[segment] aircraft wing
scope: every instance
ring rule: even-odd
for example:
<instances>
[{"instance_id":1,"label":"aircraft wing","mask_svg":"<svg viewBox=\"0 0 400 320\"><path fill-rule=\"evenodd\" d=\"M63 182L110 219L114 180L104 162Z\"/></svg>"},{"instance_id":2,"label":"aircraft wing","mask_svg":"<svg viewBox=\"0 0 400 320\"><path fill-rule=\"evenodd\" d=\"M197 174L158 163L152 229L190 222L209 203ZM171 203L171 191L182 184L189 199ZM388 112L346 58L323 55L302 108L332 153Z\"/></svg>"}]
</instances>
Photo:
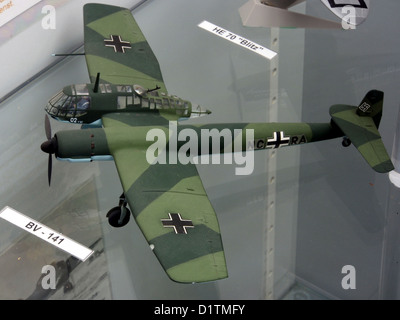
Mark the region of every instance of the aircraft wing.
<instances>
[{"instance_id":1,"label":"aircraft wing","mask_svg":"<svg viewBox=\"0 0 400 320\"><path fill-rule=\"evenodd\" d=\"M357 108L351 106L341 105L336 105L331 107L330 112L332 118L334 122L351 141L372 168L379 173L385 173L395 169L381 138L381 136L376 126L372 117L362 116L357 115Z\"/></svg>"},{"instance_id":2,"label":"aircraft wing","mask_svg":"<svg viewBox=\"0 0 400 320\"><path fill-rule=\"evenodd\" d=\"M94 82L98 72L102 81L114 84L129 85L138 84L147 89L152 89L159 86L163 92L167 92L162 76L159 64L152 50L135 20L129 10L121 7L92 3L84 5L84 42L85 54L90 80Z\"/></svg>"},{"instance_id":3,"label":"aircraft wing","mask_svg":"<svg viewBox=\"0 0 400 320\"><path fill-rule=\"evenodd\" d=\"M134 136L145 142L147 132L156 126L139 127L130 125L125 119L125 114L104 115L102 121L106 132L108 144L114 159L128 204L139 227L162 266L170 278L176 282L187 283L211 281L226 278L227 274L226 264L217 216L208 198L197 170L195 164L149 164L146 158L146 147L142 147L129 143ZM157 126L160 130L165 130L168 138L168 127ZM127 137L126 141L120 137Z\"/></svg>"}]
</instances>

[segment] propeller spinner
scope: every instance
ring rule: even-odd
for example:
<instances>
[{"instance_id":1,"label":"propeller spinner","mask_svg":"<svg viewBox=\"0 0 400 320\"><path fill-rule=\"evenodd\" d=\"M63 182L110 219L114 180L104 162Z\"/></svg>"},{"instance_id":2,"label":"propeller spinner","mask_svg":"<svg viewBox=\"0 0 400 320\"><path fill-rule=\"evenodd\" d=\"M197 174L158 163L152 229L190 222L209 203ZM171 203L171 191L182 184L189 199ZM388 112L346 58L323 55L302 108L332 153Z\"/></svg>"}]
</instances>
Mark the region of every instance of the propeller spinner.
<instances>
[{"instance_id":1,"label":"propeller spinner","mask_svg":"<svg viewBox=\"0 0 400 320\"><path fill-rule=\"evenodd\" d=\"M49 187L51 183L52 165L52 154L55 154L57 150L57 141L56 137L51 138L51 128L50 121L47 115L45 117L45 130L46 136L48 140L42 143L41 146L41 150L44 152L49 154L48 161L48 177Z\"/></svg>"}]
</instances>

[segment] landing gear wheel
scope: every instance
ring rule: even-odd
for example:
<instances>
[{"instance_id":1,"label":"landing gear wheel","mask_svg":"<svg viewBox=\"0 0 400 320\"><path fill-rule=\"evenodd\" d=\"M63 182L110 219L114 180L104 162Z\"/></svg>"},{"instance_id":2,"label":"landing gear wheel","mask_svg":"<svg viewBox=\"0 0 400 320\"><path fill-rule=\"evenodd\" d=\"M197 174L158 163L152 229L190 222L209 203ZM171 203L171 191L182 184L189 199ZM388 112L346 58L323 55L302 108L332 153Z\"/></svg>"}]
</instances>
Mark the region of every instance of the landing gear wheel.
<instances>
[{"instance_id":1,"label":"landing gear wheel","mask_svg":"<svg viewBox=\"0 0 400 320\"><path fill-rule=\"evenodd\" d=\"M130 219L130 211L127 207L123 207L117 206L119 207L115 207L108 212L106 216L110 225L117 228L125 226L129 221Z\"/></svg>"},{"instance_id":2,"label":"landing gear wheel","mask_svg":"<svg viewBox=\"0 0 400 320\"><path fill-rule=\"evenodd\" d=\"M349 147L351 144L351 140L349 138L345 137L344 137L342 141L342 146L345 147Z\"/></svg>"}]
</instances>

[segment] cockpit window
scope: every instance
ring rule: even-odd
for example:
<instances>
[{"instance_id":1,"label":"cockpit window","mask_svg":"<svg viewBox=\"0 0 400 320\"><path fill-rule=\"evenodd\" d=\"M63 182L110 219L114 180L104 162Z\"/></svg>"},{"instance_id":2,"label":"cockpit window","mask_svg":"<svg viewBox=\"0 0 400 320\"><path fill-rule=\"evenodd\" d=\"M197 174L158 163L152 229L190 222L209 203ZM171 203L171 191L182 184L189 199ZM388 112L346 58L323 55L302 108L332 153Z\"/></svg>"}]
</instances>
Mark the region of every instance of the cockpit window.
<instances>
[{"instance_id":1,"label":"cockpit window","mask_svg":"<svg viewBox=\"0 0 400 320\"><path fill-rule=\"evenodd\" d=\"M88 89L87 84L76 84L72 86L72 91L73 95L89 95L89 93Z\"/></svg>"},{"instance_id":2,"label":"cockpit window","mask_svg":"<svg viewBox=\"0 0 400 320\"><path fill-rule=\"evenodd\" d=\"M174 95L170 96L163 92L160 93L156 90L160 87L151 90L147 90L143 87L139 85L133 85L134 95L134 105L139 104L143 108L152 110L156 109L172 110L179 116L186 117L190 116L191 110L191 104L187 101L181 99Z\"/></svg>"},{"instance_id":3,"label":"cockpit window","mask_svg":"<svg viewBox=\"0 0 400 320\"><path fill-rule=\"evenodd\" d=\"M77 97L76 109L76 113L75 116L78 117L83 115L86 114L90 106L90 97L88 96L80 96L82 97Z\"/></svg>"},{"instance_id":4,"label":"cockpit window","mask_svg":"<svg viewBox=\"0 0 400 320\"><path fill-rule=\"evenodd\" d=\"M121 92L121 93L123 92L132 93L132 86L126 85L118 85L116 86L117 88L117 92Z\"/></svg>"},{"instance_id":5,"label":"cockpit window","mask_svg":"<svg viewBox=\"0 0 400 320\"><path fill-rule=\"evenodd\" d=\"M112 93L112 89L111 85L107 83L108 84L100 84L99 86L100 88L100 92L104 94L105 93Z\"/></svg>"},{"instance_id":6,"label":"cockpit window","mask_svg":"<svg viewBox=\"0 0 400 320\"><path fill-rule=\"evenodd\" d=\"M74 95L70 96L66 94L62 91L58 93L52 98L49 101L46 107L46 111L51 115L57 117L65 117L69 118L82 116L87 113L87 111L90 107L90 95L84 95L85 89L81 88L73 93L77 94L80 93L79 95ZM74 89L78 89L76 84Z\"/></svg>"}]
</instances>

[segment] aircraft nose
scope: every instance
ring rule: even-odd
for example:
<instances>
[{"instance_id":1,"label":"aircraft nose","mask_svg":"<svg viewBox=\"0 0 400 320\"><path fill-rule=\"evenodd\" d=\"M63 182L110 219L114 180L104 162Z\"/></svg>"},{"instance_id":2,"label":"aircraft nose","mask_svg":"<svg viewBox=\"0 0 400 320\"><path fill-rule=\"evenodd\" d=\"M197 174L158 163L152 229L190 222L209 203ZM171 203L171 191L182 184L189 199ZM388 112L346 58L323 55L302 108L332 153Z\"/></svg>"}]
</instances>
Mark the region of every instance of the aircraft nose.
<instances>
[{"instance_id":1,"label":"aircraft nose","mask_svg":"<svg viewBox=\"0 0 400 320\"><path fill-rule=\"evenodd\" d=\"M46 141L41 144L41 150L46 153L50 154L54 154L56 152L57 148L57 143L56 138L52 138L52 139Z\"/></svg>"}]
</instances>

